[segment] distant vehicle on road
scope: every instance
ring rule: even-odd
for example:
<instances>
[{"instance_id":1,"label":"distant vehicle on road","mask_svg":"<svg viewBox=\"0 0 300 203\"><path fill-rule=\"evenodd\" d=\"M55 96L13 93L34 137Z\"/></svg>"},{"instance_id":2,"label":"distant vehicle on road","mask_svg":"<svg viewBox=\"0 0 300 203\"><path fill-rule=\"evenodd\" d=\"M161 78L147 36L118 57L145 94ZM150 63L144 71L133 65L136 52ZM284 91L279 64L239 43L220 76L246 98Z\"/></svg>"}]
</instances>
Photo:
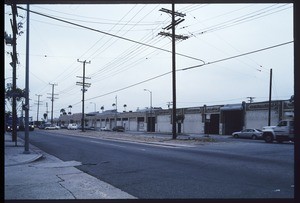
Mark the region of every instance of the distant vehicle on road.
<instances>
[{"instance_id":1,"label":"distant vehicle on road","mask_svg":"<svg viewBox=\"0 0 300 203\"><path fill-rule=\"evenodd\" d=\"M262 139L262 134L263 132L259 129L244 129L244 130L237 132L232 133L232 136L235 138L245 138L258 139Z\"/></svg>"},{"instance_id":2,"label":"distant vehicle on road","mask_svg":"<svg viewBox=\"0 0 300 203\"><path fill-rule=\"evenodd\" d=\"M6 127L6 131L8 132L12 132L13 127L12 124L7 124ZM17 131L19 131L19 125L17 125Z\"/></svg>"},{"instance_id":3,"label":"distant vehicle on road","mask_svg":"<svg viewBox=\"0 0 300 203\"><path fill-rule=\"evenodd\" d=\"M70 123L67 128L69 130L77 130L78 128L77 124L75 123Z\"/></svg>"},{"instance_id":4,"label":"distant vehicle on road","mask_svg":"<svg viewBox=\"0 0 300 203\"><path fill-rule=\"evenodd\" d=\"M33 122L30 122L29 125L29 131L33 131L35 127L34 126ZM20 132L21 131L25 131L25 126L23 125L19 127Z\"/></svg>"},{"instance_id":5,"label":"distant vehicle on road","mask_svg":"<svg viewBox=\"0 0 300 203\"><path fill-rule=\"evenodd\" d=\"M34 122L29 122L29 130L32 131L33 131L35 127Z\"/></svg>"},{"instance_id":6,"label":"distant vehicle on road","mask_svg":"<svg viewBox=\"0 0 300 203\"><path fill-rule=\"evenodd\" d=\"M45 123L45 128L43 129L48 130L56 130L60 129L60 127L56 125L46 124Z\"/></svg>"},{"instance_id":7,"label":"distant vehicle on road","mask_svg":"<svg viewBox=\"0 0 300 203\"><path fill-rule=\"evenodd\" d=\"M115 128L114 126L112 130L118 132L124 132L125 130L126 129L122 126L115 126Z\"/></svg>"},{"instance_id":8,"label":"distant vehicle on road","mask_svg":"<svg viewBox=\"0 0 300 203\"><path fill-rule=\"evenodd\" d=\"M100 131L111 131L106 127L102 127L101 126Z\"/></svg>"}]
</instances>

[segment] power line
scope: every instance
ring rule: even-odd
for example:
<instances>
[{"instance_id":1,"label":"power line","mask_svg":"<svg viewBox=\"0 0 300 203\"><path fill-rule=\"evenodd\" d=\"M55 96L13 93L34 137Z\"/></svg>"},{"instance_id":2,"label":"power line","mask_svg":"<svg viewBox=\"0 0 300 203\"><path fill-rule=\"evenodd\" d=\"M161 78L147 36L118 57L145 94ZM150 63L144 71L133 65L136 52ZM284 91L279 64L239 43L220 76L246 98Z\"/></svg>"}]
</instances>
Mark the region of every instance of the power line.
<instances>
[{"instance_id":1,"label":"power line","mask_svg":"<svg viewBox=\"0 0 300 203\"><path fill-rule=\"evenodd\" d=\"M172 51L164 49L162 49L162 48L147 44L134 40L120 36L106 32L93 28L75 23L65 20L61 19L51 16L34 11L30 10L28 10L30 12L31 12L38 15L62 22L69 24L89 30L103 34L121 39L127 41L138 44L142 45L156 49L170 53L172 53ZM177 55L185 57L191 59L203 62L204 63L206 62L200 59L183 54L179 53L176 53ZM18 8L27 11L25 8L18 6L16 7Z\"/></svg>"},{"instance_id":2,"label":"power line","mask_svg":"<svg viewBox=\"0 0 300 203\"><path fill-rule=\"evenodd\" d=\"M85 22L90 23L107 24L116 24L116 22L120 25L132 25L136 26L136 22L132 22L132 24L128 23L131 21L120 21L108 19L92 17L89 17L81 15L72 14L58 11L46 8L41 7L39 6L35 6L38 8L54 12L59 13L66 15L78 17L88 19L93 19L106 21L110 21L111 23L106 22L102 22L96 21L98 22L92 21L86 21L74 19L67 18L61 17L59 18L62 18L70 20ZM162 22L155 22L157 23L151 22L145 22L137 24L141 26L153 25L159 23L164 23Z\"/></svg>"},{"instance_id":3,"label":"power line","mask_svg":"<svg viewBox=\"0 0 300 203\"><path fill-rule=\"evenodd\" d=\"M169 72L164 73L160 75L153 77L143 81L130 85L126 87L115 90L108 93L105 93L105 94L94 97L87 99L86 99L87 101L90 100L101 97L114 93L130 88L146 82L159 78L166 75L170 74L173 71L169 71Z\"/></svg>"},{"instance_id":4,"label":"power line","mask_svg":"<svg viewBox=\"0 0 300 203\"><path fill-rule=\"evenodd\" d=\"M253 20L270 15L274 13L281 12L279 11L285 10L292 7L290 7L282 8L282 9L274 11L270 13L266 13L274 10L286 6L290 4L283 4L285 5L280 5L275 8L270 8L276 5L272 5L266 8L261 9L244 15L218 24L214 25L204 29L196 31L194 32L200 32L194 34L198 34L198 35L223 29L237 25L243 23Z\"/></svg>"},{"instance_id":5,"label":"power line","mask_svg":"<svg viewBox=\"0 0 300 203\"><path fill-rule=\"evenodd\" d=\"M183 71L196 68L206 65L208 65L224 61L239 57L255 53L266 50L274 48L285 45L289 44L294 42L295 41L291 41L283 43L268 47L264 48L249 52L237 55L231 57L225 58L210 62L208 62L204 64L197 65L185 68L183 68L177 71Z\"/></svg>"},{"instance_id":6,"label":"power line","mask_svg":"<svg viewBox=\"0 0 300 203\"><path fill-rule=\"evenodd\" d=\"M264 48L249 52L226 58L221 59L210 62L203 64L188 67L176 70L177 71L183 71L198 68L202 67L206 65L210 65L216 63L221 62L235 58L251 54L263 51L281 46L283 46L294 42L292 41L288 41L290 42L287 42ZM173 72L171 71L159 75L151 78L150 78L128 86L110 92L97 96L87 99L85 100L90 100L98 98L124 90L150 81L164 76L169 74Z\"/></svg>"}]
</instances>

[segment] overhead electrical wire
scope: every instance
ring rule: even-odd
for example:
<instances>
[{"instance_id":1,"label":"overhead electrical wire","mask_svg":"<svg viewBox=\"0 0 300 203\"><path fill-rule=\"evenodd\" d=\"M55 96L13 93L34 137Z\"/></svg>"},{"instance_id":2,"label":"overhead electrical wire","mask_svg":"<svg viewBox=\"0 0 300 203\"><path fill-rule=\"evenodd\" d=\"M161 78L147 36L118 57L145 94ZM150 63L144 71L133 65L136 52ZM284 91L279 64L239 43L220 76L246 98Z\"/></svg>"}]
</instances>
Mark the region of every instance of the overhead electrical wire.
<instances>
[{"instance_id":1,"label":"overhead electrical wire","mask_svg":"<svg viewBox=\"0 0 300 203\"><path fill-rule=\"evenodd\" d=\"M101 72L108 68L107 66L106 68L102 68L102 69L96 72L91 74L93 80L95 80L96 77L97 79L97 75ZM99 50L105 46L107 42L108 42L111 40L107 41L105 42L104 46L103 44L100 48L95 52L91 55L97 54L95 53L97 52L101 52ZM156 7L153 9L147 14L139 21L136 23L139 23L141 21L155 9L156 9ZM110 72L117 68L116 65L108 63L114 68L109 69ZM127 15L127 14L132 13L131 11L133 8L120 20L120 21L124 19ZM136 14L127 22L131 22L131 20L138 14ZM116 40L110 44L109 47L116 42ZM93 60L96 56L93 56L95 57L89 58L89 60ZM116 58L115 60L122 58L121 56L117 57ZM124 62L122 60L118 63L123 64ZM129 59L128 58L129 57L127 54L126 58L128 59L125 60L131 60ZM100 41L103 37L101 39L96 42L93 46ZM141 9L140 9L138 13L142 10L145 6ZM140 48L143 45L138 45ZM114 26L110 29L112 29L116 26ZM133 47L138 46L136 45L135 44ZM105 48L106 51L109 48ZM135 47L133 50L137 50ZM147 50L149 48L148 46ZM89 51L91 49L90 47ZM95 83L94 81L93 84ZM124 25L123 27L125 27ZM86 51L85 53L87 53ZM103 76L102 74L101 76Z\"/></svg>"},{"instance_id":2,"label":"overhead electrical wire","mask_svg":"<svg viewBox=\"0 0 300 203\"><path fill-rule=\"evenodd\" d=\"M93 19L106 21L110 21L111 23L102 22L98 22L98 20L96 23L103 24L114 24L115 26L116 22L118 25L134 25L137 23L135 22L130 23L126 21L118 20L107 19L103 18L91 17L80 15L72 14L64 12L57 11L55 10L42 7L38 6L35 6L35 7L46 10L62 14L77 17L89 19ZM139 23L138 26L143 25L141 26L148 25L154 25L158 23L164 23L162 22L158 22L156 21L154 22L150 21L152 22L147 22ZM78 21L80 21L81 20L76 19L72 19L70 17L69 20ZM82 21L83 22L91 23L95 23L95 22L91 21ZM68 18L62 17L60 18L68 19ZM137 5L136 3L135 7Z\"/></svg>"},{"instance_id":3,"label":"overhead electrical wire","mask_svg":"<svg viewBox=\"0 0 300 203\"><path fill-rule=\"evenodd\" d=\"M96 78L98 78L94 76L97 74L93 73L95 74L91 74L92 76L93 81L94 79L93 84L94 84L99 81L100 81L100 79L95 81ZM123 67L123 70L117 70L113 73L111 74L117 74L121 72L125 71ZM72 85L70 88L74 90L75 88L77 88ZM110 69L109 69L110 72L114 70ZM105 76L107 78L111 76ZM103 75L100 76L103 77ZM137 45L140 46L142 45ZM135 46L137 46L136 44ZM117 58L119 58L118 56ZM113 69L115 69L114 67ZM61 93L60 91L59 93ZM122 65L122 62L121 63ZM66 90L67 92L67 89Z\"/></svg>"},{"instance_id":4,"label":"overhead electrical wire","mask_svg":"<svg viewBox=\"0 0 300 203\"><path fill-rule=\"evenodd\" d=\"M95 42L92 46L79 57L80 58L84 57L84 55L85 55L93 48L103 39L105 35L103 35L100 39ZM118 23L122 21L127 15L131 13L131 12L136 6L137 5L133 6L119 21L110 29L113 29L116 25L117 27ZM70 87L68 87L63 90L60 92L58 93L67 92L71 93L68 91L75 90L77 87L73 85ZM72 65L70 67L76 62L74 61ZM95 51L92 55L96 53ZM101 48L103 46L102 44ZM99 50L98 48L97 52ZM79 66L80 65L76 66L79 67Z\"/></svg>"},{"instance_id":5,"label":"overhead electrical wire","mask_svg":"<svg viewBox=\"0 0 300 203\"><path fill-rule=\"evenodd\" d=\"M154 47L154 46L143 43L142 43L132 40L129 39L129 41L132 41L137 43L138 44L146 46L153 48L158 48L156 49L163 50L169 52L170 52L169 50L165 50L158 47ZM33 13L39 14L43 16L49 17L53 19L59 20L60 21L64 22L66 21L58 19L54 17L53 17L43 14L37 13L39 12L29 11L31 12L35 12ZM121 37L108 33L108 35L110 35L114 37L118 37L119 38L128 40L128 39ZM200 59L197 59L192 57L192 58L198 60L203 62L204 64L204 61ZM87 26L83 26L79 25L79 27L87 28L85 27ZM68 22L69 23L73 25L74 25L74 23ZM179 55L186 56L182 54L181 54L177 54ZM99 30L91 29L93 30L97 31ZM191 57L187 56L189 57L187 58L191 58ZM103 33L100 31L99 31L99 32ZM20 8L22 9L21 6ZM92 28L88 28L90 29ZM106 32L105 34L107 34Z\"/></svg>"},{"instance_id":6,"label":"overhead electrical wire","mask_svg":"<svg viewBox=\"0 0 300 203\"><path fill-rule=\"evenodd\" d=\"M160 50L165 52L172 53L172 51L164 49L162 49L162 48L147 44L131 39L120 36L106 32L93 28L75 23L61 19L38 12L30 10L28 10L28 11L35 14L56 20L62 22L76 26L89 30L103 34L121 39L127 41L134 43L139 44L156 49ZM203 62L204 63L206 62L201 59L197 58L183 54L179 53L175 53L178 55L187 58ZM18 6L16 8L27 11L25 8Z\"/></svg>"},{"instance_id":7,"label":"overhead electrical wire","mask_svg":"<svg viewBox=\"0 0 300 203\"><path fill-rule=\"evenodd\" d=\"M265 48L242 54L214 61L205 63L207 62L204 61L193 57L183 55L176 53L179 55L184 56L188 58L194 59L202 62L204 64L195 65L197 66L192 66L176 70L177 71L181 71L188 70L201 67L207 65L209 65L231 59L247 55L273 48L280 46L282 46L294 42L292 41L284 43ZM143 43L123 37L119 36L109 33L98 30L85 26L70 22L63 20L47 15L39 13L34 11L30 11L30 12L46 17L73 25L86 29L87 29L107 35L121 39L128 41L145 46L168 52L171 52L168 50L163 49L147 44ZM172 72L170 71L165 73L151 78L128 86L102 95L87 99L87 100L91 100L96 98L105 96L119 91L124 90L137 85L156 79L169 74ZM18 6L19 9L28 10L23 8ZM279 11L274 11L277 12ZM75 105L78 103L74 104Z\"/></svg>"},{"instance_id":8,"label":"overhead electrical wire","mask_svg":"<svg viewBox=\"0 0 300 203\"><path fill-rule=\"evenodd\" d=\"M270 6L266 8L255 11L236 18L217 24L197 31L193 31L193 34L196 35L202 34L219 30L234 26L242 23L250 21L270 15L274 13L275 13L291 8L292 6L280 9L281 10L277 10L270 13L266 13L271 11L285 6L289 5L291 4L285 4L283 5L279 5L278 7L274 8L270 8L274 6L275 5ZM268 10L265 9L270 9Z\"/></svg>"},{"instance_id":9,"label":"overhead electrical wire","mask_svg":"<svg viewBox=\"0 0 300 203\"><path fill-rule=\"evenodd\" d=\"M259 52L274 48L285 45L289 44L294 42L295 41L291 41L283 43L268 47L264 48L249 52L233 56L217 60L203 64L192 66L185 68L180 69L177 71L183 71L187 70L201 67L205 65L209 65L220 62L232 59L243 56Z\"/></svg>"},{"instance_id":10,"label":"overhead electrical wire","mask_svg":"<svg viewBox=\"0 0 300 203\"><path fill-rule=\"evenodd\" d=\"M101 77L109 78L108 77L110 76L103 76L103 73L107 73L115 71L114 72L114 73L119 72L123 72L125 68L130 65L125 64L134 58L138 55L140 55L145 52L150 48L148 47L147 47L142 50L141 50L143 46L135 44L136 45L133 45L118 56L112 61L111 61L106 64L99 70L89 75L94 77L93 78L93 79L97 78L97 76L101 74L100 78ZM152 38L148 39L147 38L151 37L152 33L148 33L147 35L143 37L143 38L139 40L144 43L150 43L155 45L160 40L156 38ZM144 18L153 11L156 7L150 11ZM157 26L157 28L155 28L155 31L160 29L160 26ZM119 69L120 66L123 66L123 69ZM132 64L137 62L133 62L130 64ZM152 42L157 41L154 43Z\"/></svg>"},{"instance_id":11,"label":"overhead electrical wire","mask_svg":"<svg viewBox=\"0 0 300 203\"><path fill-rule=\"evenodd\" d=\"M142 49L142 45L135 45L125 51L117 57L112 61L103 66L104 67L96 72L97 73L90 74L93 75L93 79L95 79L101 72L103 74L101 75L102 77L104 72L110 72L116 69L121 66L123 66L129 61L136 57L138 55L140 55L145 52L150 48L148 46L146 49L140 50ZM154 41L151 39L146 42ZM156 41L160 39L154 39ZM108 68L111 67L113 68Z\"/></svg>"},{"instance_id":12,"label":"overhead electrical wire","mask_svg":"<svg viewBox=\"0 0 300 203\"><path fill-rule=\"evenodd\" d=\"M105 50L106 50L111 47L111 46L117 42L117 39L116 39L112 42L109 44L108 43L113 39L114 39L113 37L108 40L99 48L92 54L93 55L89 57L89 60L93 60L97 56L102 53L101 48ZM133 17L131 17L130 21L127 22L130 22L145 8L145 6L139 10ZM141 21L154 10L154 9L147 14L138 22L137 23L137 24ZM116 33L114 34L117 34L122 31L122 29L127 25L125 25ZM98 51L99 53L99 54L93 57L91 57L97 53ZM122 34L124 35L129 31L126 31L126 32ZM133 29L134 26L133 25L131 29ZM107 47L104 46L107 45Z\"/></svg>"},{"instance_id":13,"label":"overhead electrical wire","mask_svg":"<svg viewBox=\"0 0 300 203\"><path fill-rule=\"evenodd\" d=\"M205 63L206 64L202 64L188 67L179 69L176 70L176 72L180 71L184 71L202 67L204 66L213 64L229 60L235 58L248 55L251 54L267 50L286 45L294 42L295 41L291 41L287 42L275 45L252 51L237 55L221 59ZM133 87L147 82L164 76L169 74L173 72L172 71L168 71L168 72L156 76L139 82L122 88L106 93L101 95L89 98L86 99L86 101L98 98L111 94L127 89Z\"/></svg>"},{"instance_id":14,"label":"overhead electrical wire","mask_svg":"<svg viewBox=\"0 0 300 203\"><path fill-rule=\"evenodd\" d=\"M97 55L101 54L102 53L101 49L105 50L112 46L117 41L118 40L113 37L109 38L109 39L105 41L106 42L99 47L101 48L98 48L93 54L92 53L90 57L88 57L88 60L92 60L97 56L93 56L93 55ZM142 8L137 12L135 14L128 22L128 23L133 19L143 10L145 6ZM133 7L120 21L126 17L127 15L131 13L131 11L135 8ZM119 33L126 25L126 24L122 26L119 31L118 30L116 34L115 32L115 35ZM115 24L113 27L113 28L117 26L118 25L120 24ZM102 40L105 36L104 34L101 39ZM111 40L112 40L115 39L112 43ZM99 41L96 42L99 43L100 39ZM108 47L105 47L106 46ZM100 53L98 54L97 53L98 53Z\"/></svg>"}]
</instances>

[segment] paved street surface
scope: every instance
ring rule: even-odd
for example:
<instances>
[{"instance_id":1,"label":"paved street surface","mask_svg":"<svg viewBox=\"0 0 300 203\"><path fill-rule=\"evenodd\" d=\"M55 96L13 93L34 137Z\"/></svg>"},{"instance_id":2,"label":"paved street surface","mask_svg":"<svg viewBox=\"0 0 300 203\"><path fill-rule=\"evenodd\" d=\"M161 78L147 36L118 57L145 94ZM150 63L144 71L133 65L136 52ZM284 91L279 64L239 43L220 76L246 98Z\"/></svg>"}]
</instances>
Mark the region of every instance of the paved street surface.
<instances>
[{"instance_id":1,"label":"paved street surface","mask_svg":"<svg viewBox=\"0 0 300 203\"><path fill-rule=\"evenodd\" d=\"M52 181L56 178L65 183L72 181L79 185L87 185L103 190L101 186L95 186L95 182L102 181L124 194L124 196L114 198L140 198L144 199L165 198L187 199L192 198L200 199L207 198L294 198L294 143L275 144L268 144L261 140L234 139L229 136L211 135L207 137L200 135L183 135L177 140L171 140L171 134L123 133L87 131L88 132L62 130L54 131L36 130L30 133L30 142L42 150L43 155L48 153L44 159L25 165L28 169L33 168L41 170L50 166L54 175ZM19 186L12 184L6 169L5 178L5 192ZM51 158L59 159L63 167L49 164L51 161L47 158L48 154L55 155ZM74 174L88 175L89 179L74 181ZM56 175L57 168L72 168L70 172L62 173ZM7 168L16 167L15 170L25 170L24 165L5 167ZM68 191L64 198L82 198L82 196L75 197ZM26 191L33 194L35 188ZM62 190L59 194L63 196L66 191ZM23 137L22 133L18 134Z\"/></svg>"}]
</instances>

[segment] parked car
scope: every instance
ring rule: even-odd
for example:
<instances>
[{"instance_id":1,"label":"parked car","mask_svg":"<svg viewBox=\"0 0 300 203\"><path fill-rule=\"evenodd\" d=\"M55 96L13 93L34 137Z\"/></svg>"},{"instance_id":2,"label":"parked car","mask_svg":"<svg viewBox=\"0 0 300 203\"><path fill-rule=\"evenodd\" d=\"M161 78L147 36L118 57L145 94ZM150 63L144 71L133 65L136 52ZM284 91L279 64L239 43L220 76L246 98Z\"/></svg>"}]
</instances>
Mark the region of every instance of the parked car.
<instances>
[{"instance_id":1,"label":"parked car","mask_svg":"<svg viewBox=\"0 0 300 203\"><path fill-rule=\"evenodd\" d=\"M106 127L102 127L101 126L100 131L108 131L110 130Z\"/></svg>"},{"instance_id":2,"label":"parked car","mask_svg":"<svg viewBox=\"0 0 300 203\"><path fill-rule=\"evenodd\" d=\"M75 123L70 123L67 128L69 130L77 130L78 128L77 124Z\"/></svg>"},{"instance_id":3,"label":"parked car","mask_svg":"<svg viewBox=\"0 0 300 203\"><path fill-rule=\"evenodd\" d=\"M244 130L237 132L232 133L232 136L235 138L245 138L258 139L262 139L262 134L263 132L259 129L244 129Z\"/></svg>"},{"instance_id":4,"label":"parked car","mask_svg":"<svg viewBox=\"0 0 300 203\"><path fill-rule=\"evenodd\" d=\"M115 128L114 126L112 130L118 132L124 132L125 130L126 129L122 126L115 126Z\"/></svg>"},{"instance_id":5,"label":"parked car","mask_svg":"<svg viewBox=\"0 0 300 203\"><path fill-rule=\"evenodd\" d=\"M56 130L60 129L60 127L56 125L46 124L45 123L45 128L43 129L48 130Z\"/></svg>"}]
</instances>

